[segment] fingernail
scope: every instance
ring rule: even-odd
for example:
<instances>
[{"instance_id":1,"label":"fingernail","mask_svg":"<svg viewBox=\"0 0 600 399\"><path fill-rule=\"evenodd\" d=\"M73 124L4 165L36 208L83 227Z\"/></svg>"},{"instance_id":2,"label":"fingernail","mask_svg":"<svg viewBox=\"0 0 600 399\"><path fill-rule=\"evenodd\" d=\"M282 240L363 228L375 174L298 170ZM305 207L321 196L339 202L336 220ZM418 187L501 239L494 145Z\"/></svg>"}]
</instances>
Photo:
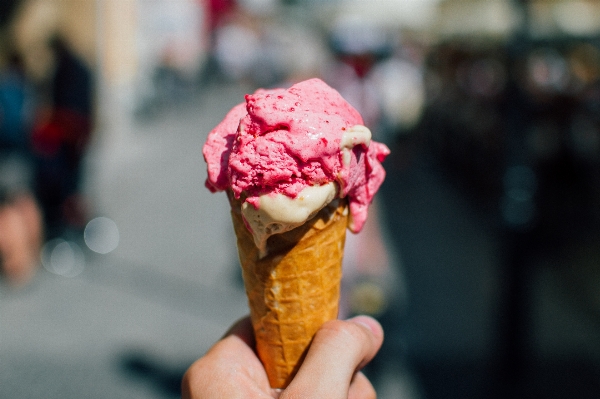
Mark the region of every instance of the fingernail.
<instances>
[{"instance_id":1,"label":"fingernail","mask_svg":"<svg viewBox=\"0 0 600 399\"><path fill-rule=\"evenodd\" d=\"M364 326L368 328L374 335L380 335L382 330L380 324L374 319L373 318L368 316L360 315L346 320L348 321L356 323Z\"/></svg>"}]
</instances>

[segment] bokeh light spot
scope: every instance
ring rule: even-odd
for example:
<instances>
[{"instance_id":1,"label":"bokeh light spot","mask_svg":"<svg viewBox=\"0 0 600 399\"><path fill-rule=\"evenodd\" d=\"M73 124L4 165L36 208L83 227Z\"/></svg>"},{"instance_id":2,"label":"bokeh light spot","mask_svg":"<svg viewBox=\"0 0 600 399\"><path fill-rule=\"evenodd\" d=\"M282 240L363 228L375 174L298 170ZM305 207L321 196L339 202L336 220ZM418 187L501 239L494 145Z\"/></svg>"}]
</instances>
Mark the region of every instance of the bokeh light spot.
<instances>
[{"instance_id":1,"label":"bokeh light spot","mask_svg":"<svg viewBox=\"0 0 600 399\"><path fill-rule=\"evenodd\" d=\"M80 247L75 243L58 238L47 242L42 249L41 257L44 268L49 272L66 277L74 277L80 274L83 270L85 266L85 257Z\"/></svg>"},{"instance_id":2,"label":"bokeh light spot","mask_svg":"<svg viewBox=\"0 0 600 399\"><path fill-rule=\"evenodd\" d=\"M93 251L100 254L106 254L116 249L119 243L120 237L118 227L114 221L106 217L97 217L88 223L84 231L84 239L87 246Z\"/></svg>"}]
</instances>

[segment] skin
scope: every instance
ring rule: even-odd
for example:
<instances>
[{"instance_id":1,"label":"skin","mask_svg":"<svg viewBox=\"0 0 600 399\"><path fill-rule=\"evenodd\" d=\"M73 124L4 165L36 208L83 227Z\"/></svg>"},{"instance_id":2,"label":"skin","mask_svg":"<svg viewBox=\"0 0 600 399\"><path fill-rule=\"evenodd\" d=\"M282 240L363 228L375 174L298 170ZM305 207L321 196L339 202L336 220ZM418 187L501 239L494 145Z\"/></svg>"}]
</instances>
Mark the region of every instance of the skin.
<instances>
[{"instance_id":1,"label":"skin","mask_svg":"<svg viewBox=\"0 0 600 399\"><path fill-rule=\"evenodd\" d=\"M194 363L186 372L182 381L182 399L216 399L220 398L241 399L268 399L272 398L285 399L313 398L350 399L376 399L375 389L360 370L376 355L383 341L383 331L378 322L368 316L359 316L345 321L339 320L327 322L316 334L305 359L296 376L286 390L277 390L270 388L266 373L254 350L254 338L250 321L248 317L241 319L201 358Z\"/></svg>"},{"instance_id":2,"label":"skin","mask_svg":"<svg viewBox=\"0 0 600 399\"><path fill-rule=\"evenodd\" d=\"M10 203L0 206L0 274L4 275L10 284L17 286L23 285L29 281L35 273L38 261L38 255L40 250L42 237L42 226L41 215L35 202L30 196L22 195L13 199Z\"/></svg>"}]
</instances>

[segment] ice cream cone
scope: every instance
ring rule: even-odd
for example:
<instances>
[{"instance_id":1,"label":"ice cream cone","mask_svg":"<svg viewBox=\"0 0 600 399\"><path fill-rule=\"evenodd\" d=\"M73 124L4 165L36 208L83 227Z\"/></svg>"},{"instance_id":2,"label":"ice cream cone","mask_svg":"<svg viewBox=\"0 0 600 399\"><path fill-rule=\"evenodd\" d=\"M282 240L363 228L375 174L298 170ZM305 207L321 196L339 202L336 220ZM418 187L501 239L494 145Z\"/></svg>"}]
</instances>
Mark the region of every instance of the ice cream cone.
<instances>
[{"instance_id":1,"label":"ice cream cone","mask_svg":"<svg viewBox=\"0 0 600 399\"><path fill-rule=\"evenodd\" d=\"M234 199L230 192L231 214L237 239L238 249L256 340L258 354L265 367L272 388L285 388L298 370L314 334L326 321L337 319L340 290L341 269L348 215L346 199L336 199L303 225L285 233L272 235L267 242L267 255L261 258L252 235L245 225L241 213L241 201Z\"/></svg>"},{"instance_id":2,"label":"ice cream cone","mask_svg":"<svg viewBox=\"0 0 600 399\"><path fill-rule=\"evenodd\" d=\"M257 344L257 353L265 366L272 388L286 387L297 371L316 332L327 321L337 318L340 292L341 269L346 228L355 233L360 232L366 220L368 208L386 175L381 163L389 153L387 146L372 140L370 132L359 113L335 90L319 79L309 79L285 89L261 89L244 97L245 102L235 106L209 134L202 151L207 164L206 186L211 192L226 191L230 200L239 253Z\"/></svg>"}]
</instances>

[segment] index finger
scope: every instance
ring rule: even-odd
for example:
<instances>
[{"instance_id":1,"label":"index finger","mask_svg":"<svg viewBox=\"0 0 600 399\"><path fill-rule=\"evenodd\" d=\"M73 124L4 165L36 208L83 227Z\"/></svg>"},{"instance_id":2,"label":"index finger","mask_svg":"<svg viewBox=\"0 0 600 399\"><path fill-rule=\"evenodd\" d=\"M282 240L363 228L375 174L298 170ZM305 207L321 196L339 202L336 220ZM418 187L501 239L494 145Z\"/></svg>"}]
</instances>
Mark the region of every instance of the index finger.
<instances>
[{"instance_id":1,"label":"index finger","mask_svg":"<svg viewBox=\"0 0 600 399\"><path fill-rule=\"evenodd\" d=\"M236 336L244 342L248 347L253 348L255 347L255 338L250 318L249 316L245 316L234 323L226 332L221 339L224 339L232 335Z\"/></svg>"},{"instance_id":2,"label":"index finger","mask_svg":"<svg viewBox=\"0 0 600 399\"><path fill-rule=\"evenodd\" d=\"M381 347L383 340L383 331L379 323L370 317L359 316L347 321L336 320L325 323L315 336L305 359L296 376L282 395L282 399L288 397L306 397L306 393L310 391L310 397L335 398L347 398L350 384L355 373L372 359Z\"/></svg>"}]
</instances>

